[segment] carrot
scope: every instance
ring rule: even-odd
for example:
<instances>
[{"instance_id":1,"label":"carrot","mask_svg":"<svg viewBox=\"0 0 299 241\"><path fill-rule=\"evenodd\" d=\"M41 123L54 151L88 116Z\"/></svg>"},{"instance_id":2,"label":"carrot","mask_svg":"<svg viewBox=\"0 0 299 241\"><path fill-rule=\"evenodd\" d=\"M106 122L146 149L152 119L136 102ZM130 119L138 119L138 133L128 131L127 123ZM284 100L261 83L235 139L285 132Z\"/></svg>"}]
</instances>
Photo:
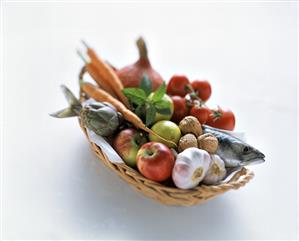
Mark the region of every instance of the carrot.
<instances>
[{"instance_id":1,"label":"carrot","mask_svg":"<svg viewBox=\"0 0 299 241\"><path fill-rule=\"evenodd\" d=\"M135 126L139 128L143 128L144 125L141 119L135 114L131 111L125 107L125 105L116 99L111 96L111 95L92 84L90 83L84 82L81 86L82 90L90 97L98 101L105 102L107 102L111 104L121 113L122 113L125 119L130 122Z\"/></svg>"},{"instance_id":2,"label":"carrot","mask_svg":"<svg viewBox=\"0 0 299 241\"><path fill-rule=\"evenodd\" d=\"M85 82L81 83L81 89L90 97L96 100L96 101L107 102L111 104L123 115L124 119L131 123L137 128L141 129L149 133L157 136L165 141L170 143L175 145L176 146L177 145L173 142L165 139L160 136L147 127L145 125L142 121L136 114L131 111L122 103L113 97L108 93L102 90L96 86L90 83Z\"/></svg>"},{"instance_id":3,"label":"carrot","mask_svg":"<svg viewBox=\"0 0 299 241\"><path fill-rule=\"evenodd\" d=\"M107 83L113 90L124 105L129 108L129 104L127 99L125 95L122 93L122 89L124 88L122 83L116 74L114 70L99 57L96 54L94 50L89 47L87 47L87 53L90 58L92 63L94 64L98 71L98 72L101 77L102 81Z\"/></svg>"},{"instance_id":4,"label":"carrot","mask_svg":"<svg viewBox=\"0 0 299 241\"><path fill-rule=\"evenodd\" d=\"M91 63L87 63L85 66L87 71L90 75L96 82L101 88L110 94L114 97L116 97L116 94L111 87L111 86L104 81L102 79L99 73L98 72L96 67Z\"/></svg>"}]
</instances>

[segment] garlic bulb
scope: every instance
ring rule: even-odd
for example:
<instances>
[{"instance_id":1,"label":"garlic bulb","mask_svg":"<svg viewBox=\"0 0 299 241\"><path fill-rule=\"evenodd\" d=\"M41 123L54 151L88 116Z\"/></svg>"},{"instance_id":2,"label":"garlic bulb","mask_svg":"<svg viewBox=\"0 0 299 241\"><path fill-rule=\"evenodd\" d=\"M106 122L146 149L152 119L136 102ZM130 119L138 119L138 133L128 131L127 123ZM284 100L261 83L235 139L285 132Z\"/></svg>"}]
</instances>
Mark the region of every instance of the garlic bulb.
<instances>
[{"instance_id":1,"label":"garlic bulb","mask_svg":"<svg viewBox=\"0 0 299 241\"><path fill-rule=\"evenodd\" d=\"M178 154L176 160L175 165L172 172L172 178L175 184L178 188L185 189L193 188L197 186L201 182L205 176L209 168L211 160L210 155L206 151L193 147L191 147Z\"/></svg>"},{"instance_id":2,"label":"garlic bulb","mask_svg":"<svg viewBox=\"0 0 299 241\"><path fill-rule=\"evenodd\" d=\"M203 180L203 183L206 184L211 185L218 184L226 175L226 171L224 161L217 155L211 155L211 163L208 171L206 175Z\"/></svg>"}]
</instances>

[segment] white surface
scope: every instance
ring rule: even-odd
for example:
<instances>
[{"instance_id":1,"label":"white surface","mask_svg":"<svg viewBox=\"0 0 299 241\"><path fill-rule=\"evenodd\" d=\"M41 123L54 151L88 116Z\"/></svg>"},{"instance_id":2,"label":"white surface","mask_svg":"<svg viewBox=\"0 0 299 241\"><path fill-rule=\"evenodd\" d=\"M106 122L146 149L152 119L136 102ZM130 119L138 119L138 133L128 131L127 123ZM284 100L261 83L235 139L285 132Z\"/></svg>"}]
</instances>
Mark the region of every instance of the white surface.
<instances>
[{"instance_id":1,"label":"white surface","mask_svg":"<svg viewBox=\"0 0 299 241\"><path fill-rule=\"evenodd\" d=\"M151 4L139 3L116 4L24 3L13 3L3 2L4 84L3 186L3 239L218 239L296 239L297 221L297 153L297 114L296 98L297 94L296 73L296 18L297 12L295 3L271 3ZM251 183L237 191L231 191L203 205L185 208L163 206L134 192L131 188L101 164L92 153L75 119L60 120L49 117L48 113L64 107L66 103L59 88L59 84L65 84L78 93L77 75L82 64L75 51L83 37L100 55L119 67L135 61L137 53L134 42L140 33L146 38L152 63L167 80L173 73L184 73L192 79L204 77L212 82L213 94L210 104L218 104L232 109L237 117L237 130L246 132L248 142L266 153L266 163L252 167L256 175Z\"/></svg>"}]
</instances>

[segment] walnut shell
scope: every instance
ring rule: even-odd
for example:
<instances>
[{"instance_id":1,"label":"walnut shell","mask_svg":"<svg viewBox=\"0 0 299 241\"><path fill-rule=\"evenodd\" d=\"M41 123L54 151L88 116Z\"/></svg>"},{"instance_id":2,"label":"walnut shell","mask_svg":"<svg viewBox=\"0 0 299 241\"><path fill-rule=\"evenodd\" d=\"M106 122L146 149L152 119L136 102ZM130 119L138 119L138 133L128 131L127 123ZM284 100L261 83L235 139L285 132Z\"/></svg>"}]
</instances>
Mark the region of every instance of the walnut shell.
<instances>
[{"instance_id":1,"label":"walnut shell","mask_svg":"<svg viewBox=\"0 0 299 241\"><path fill-rule=\"evenodd\" d=\"M202 128L200 123L196 117L192 116L187 116L181 120L179 124L179 127L182 133L185 134L191 133L195 135L196 137L201 135L202 133Z\"/></svg>"},{"instance_id":2,"label":"walnut shell","mask_svg":"<svg viewBox=\"0 0 299 241\"><path fill-rule=\"evenodd\" d=\"M181 152L188 148L193 147L199 148L198 147L198 143L196 137L192 134L188 133L190 134L187 134L181 137L179 141L178 147L178 151Z\"/></svg>"},{"instance_id":3,"label":"walnut shell","mask_svg":"<svg viewBox=\"0 0 299 241\"><path fill-rule=\"evenodd\" d=\"M209 133L207 133L198 137L197 142L198 140L198 148L202 149L206 151L211 154L212 154L216 153L218 146L218 139L213 135Z\"/></svg>"}]
</instances>

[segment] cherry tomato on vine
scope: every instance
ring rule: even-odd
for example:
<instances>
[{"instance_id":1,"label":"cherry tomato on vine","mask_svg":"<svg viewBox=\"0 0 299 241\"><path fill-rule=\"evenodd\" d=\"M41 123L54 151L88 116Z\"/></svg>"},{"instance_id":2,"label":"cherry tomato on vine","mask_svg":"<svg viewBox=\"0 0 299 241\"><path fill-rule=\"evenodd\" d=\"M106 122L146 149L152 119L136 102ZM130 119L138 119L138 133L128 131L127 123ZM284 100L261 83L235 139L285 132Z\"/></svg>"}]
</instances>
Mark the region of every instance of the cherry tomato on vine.
<instances>
[{"instance_id":1,"label":"cherry tomato on vine","mask_svg":"<svg viewBox=\"0 0 299 241\"><path fill-rule=\"evenodd\" d=\"M211 86L209 82L205 80L196 80L192 82L191 85L194 91L201 100L205 102L210 98L211 94L212 91Z\"/></svg>"},{"instance_id":2,"label":"cherry tomato on vine","mask_svg":"<svg viewBox=\"0 0 299 241\"><path fill-rule=\"evenodd\" d=\"M171 95L175 95L183 97L188 93L190 92L190 89L187 87L191 84L190 83L187 77L182 75L174 75L170 80L167 86L167 94Z\"/></svg>"},{"instance_id":3,"label":"cherry tomato on vine","mask_svg":"<svg viewBox=\"0 0 299 241\"><path fill-rule=\"evenodd\" d=\"M208 125L217 128L231 131L234 130L235 124L235 117L234 113L230 110L226 109L223 109L219 107L216 109L214 109L210 110L210 114L208 115L208 119L206 123Z\"/></svg>"},{"instance_id":4,"label":"cherry tomato on vine","mask_svg":"<svg viewBox=\"0 0 299 241\"><path fill-rule=\"evenodd\" d=\"M191 115L197 118L198 120L201 124L205 124L207 122L210 112L210 111L207 107L196 105L195 105L191 108L190 112L190 116Z\"/></svg>"},{"instance_id":5,"label":"cherry tomato on vine","mask_svg":"<svg viewBox=\"0 0 299 241\"><path fill-rule=\"evenodd\" d=\"M174 110L171 121L172 120L177 123L179 123L184 117L188 115L189 110L187 106L186 99L184 97L178 96L171 96L171 98L173 102L174 108Z\"/></svg>"}]
</instances>

